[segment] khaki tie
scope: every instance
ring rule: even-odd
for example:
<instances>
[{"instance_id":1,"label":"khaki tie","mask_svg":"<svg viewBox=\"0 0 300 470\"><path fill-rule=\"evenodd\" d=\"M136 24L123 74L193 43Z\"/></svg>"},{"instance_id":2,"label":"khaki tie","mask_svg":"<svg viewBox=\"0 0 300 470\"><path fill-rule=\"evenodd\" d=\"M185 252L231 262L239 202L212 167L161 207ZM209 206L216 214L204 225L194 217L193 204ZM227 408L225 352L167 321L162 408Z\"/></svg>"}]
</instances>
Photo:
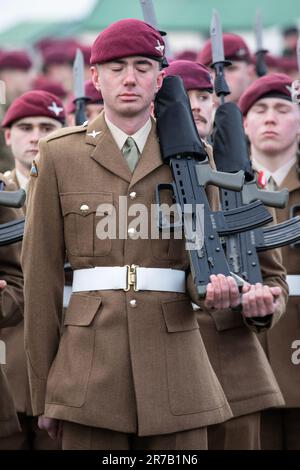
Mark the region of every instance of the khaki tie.
<instances>
[{"instance_id":1,"label":"khaki tie","mask_svg":"<svg viewBox=\"0 0 300 470\"><path fill-rule=\"evenodd\" d=\"M272 191L277 191L278 189L278 185L277 185L275 180L271 175L268 180L268 188L266 188Z\"/></svg>"},{"instance_id":2,"label":"khaki tie","mask_svg":"<svg viewBox=\"0 0 300 470\"><path fill-rule=\"evenodd\" d=\"M122 152L125 159L132 173L133 173L134 170L139 158L139 152L135 142L133 138L132 137L128 137L124 145L123 144Z\"/></svg>"}]
</instances>

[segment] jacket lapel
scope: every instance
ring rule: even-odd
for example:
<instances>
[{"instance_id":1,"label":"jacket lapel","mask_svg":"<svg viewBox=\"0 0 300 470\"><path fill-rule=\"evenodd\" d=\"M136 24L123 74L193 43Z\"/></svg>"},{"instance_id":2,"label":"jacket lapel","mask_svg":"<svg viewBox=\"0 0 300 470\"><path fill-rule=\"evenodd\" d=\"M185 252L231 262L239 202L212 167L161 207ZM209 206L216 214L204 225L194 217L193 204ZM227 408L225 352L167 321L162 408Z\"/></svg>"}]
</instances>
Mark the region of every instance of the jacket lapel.
<instances>
[{"instance_id":1,"label":"jacket lapel","mask_svg":"<svg viewBox=\"0 0 300 470\"><path fill-rule=\"evenodd\" d=\"M131 187L150 173L160 166L164 164L162 160L160 151L159 144L156 132L156 125L154 119L152 119L152 126L147 140L143 151L131 179L130 186Z\"/></svg>"},{"instance_id":2,"label":"jacket lapel","mask_svg":"<svg viewBox=\"0 0 300 470\"><path fill-rule=\"evenodd\" d=\"M286 188L291 192L299 188L300 188L300 180L298 174L298 165L295 163L290 170L284 179L279 188L279 189Z\"/></svg>"},{"instance_id":3,"label":"jacket lapel","mask_svg":"<svg viewBox=\"0 0 300 470\"><path fill-rule=\"evenodd\" d=\"M91 158L111 172L128 182L131 182L132 175L125 160L124 159L113 138L105 122L103 111L98 117L89 123L86 133L86 143L94 147L91 153Z\"/></svg>"}]
</instances>

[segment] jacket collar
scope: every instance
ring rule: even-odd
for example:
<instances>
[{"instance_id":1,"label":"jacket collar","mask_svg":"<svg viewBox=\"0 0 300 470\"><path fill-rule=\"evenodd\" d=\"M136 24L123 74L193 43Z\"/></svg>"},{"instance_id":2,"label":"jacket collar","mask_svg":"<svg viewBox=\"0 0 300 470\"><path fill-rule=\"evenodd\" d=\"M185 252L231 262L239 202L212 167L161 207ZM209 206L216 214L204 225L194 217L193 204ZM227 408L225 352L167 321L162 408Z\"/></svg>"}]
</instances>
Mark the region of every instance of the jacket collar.
<instances>
[{"instance_id":1,"label":"jacket collar","mask_svg":"<svg viewBox=\"0 0 300 470\"><path fill-rule=\"evenodd\" d=\"M131 172L108 128L104 118L104 112L103 112L88 124L86 132L86 143L92 146L91 158L111 172L128 182L132 186L142 179L158 167L163 164L161 157L156 131L155 121L151 118L152 126L148 138L143 151L133 174Z\"/></svg>"}]
</instances>

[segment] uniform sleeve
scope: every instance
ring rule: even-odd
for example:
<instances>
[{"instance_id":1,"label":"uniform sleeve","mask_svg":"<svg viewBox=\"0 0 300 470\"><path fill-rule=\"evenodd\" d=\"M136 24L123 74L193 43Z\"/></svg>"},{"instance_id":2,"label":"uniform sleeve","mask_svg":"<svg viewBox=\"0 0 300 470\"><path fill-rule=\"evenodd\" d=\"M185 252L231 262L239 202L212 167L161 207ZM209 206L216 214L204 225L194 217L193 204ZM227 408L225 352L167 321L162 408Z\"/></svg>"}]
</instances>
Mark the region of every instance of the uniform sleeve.
<instances>
[{"instance_id":1,"label":"uniform sleeve","mask_svg":"<svg viewBox=\"0 0 300 470\"><path fill-rule=\"evenodd\" d=\"M0 247L0 279L6 281L7 285L4 289L0 291L0 328L8 327L16 325L23 317L24 304L23 293L23 276L20 263L21 247L21 243L18 243ZM0 222L1 224L15 220L22 217L22 212L8 207L0 206Z\"/></svg>"},{"instance_id":2,"label":"uniform sleeve","mask_svg":"<svg viewBox=\"0 0 300 470\"><path fill-rule=\"evenodd\" d=\"M40 141L40 153L37 159L37 176L31 176L29 191L25 229L22 251L22 264L24 276L25 310L24 316L25 324L25 348L27 356L32 404L34 415L41 415L44 411L46 387L48 373L57 351L59 342L63 299L65 245L64 247L63 225L59 194L54 162L50 150L50 144L45 141Z\"/></svg>"}]
</instances>

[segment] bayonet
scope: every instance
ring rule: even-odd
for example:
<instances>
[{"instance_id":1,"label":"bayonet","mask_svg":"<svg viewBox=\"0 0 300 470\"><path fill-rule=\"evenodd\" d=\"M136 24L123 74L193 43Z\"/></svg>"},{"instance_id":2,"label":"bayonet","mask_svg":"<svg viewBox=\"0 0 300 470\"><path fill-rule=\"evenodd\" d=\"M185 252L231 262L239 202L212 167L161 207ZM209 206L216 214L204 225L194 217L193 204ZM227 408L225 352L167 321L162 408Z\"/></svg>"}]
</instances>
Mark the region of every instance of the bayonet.
<instances>
[{"instance_id":1,"label":"bayonet","mask_svg":"<svg viewBox=\"0 0 300 470\"><path fill-rule=\"evenodd\" d=\"M76 54L73 66L74 93L75 98L74 100L76 108L75 113L75 125L82 125L86 121L85 110L85 106L87 99L85 95L84 80L84 60L82 52L79 48L76 50Z\"/></svg>"},{"instance_id":2,"label":"bayonet","mask_svg":"<svg viewBox=\"0 0 300 470\"><path fill-rule=\"evenodd\" d=\"M211 24L210 33L212 48L212 57L213 61L211 65L215 71L215 79L214 86L217 96L221 98L221 103L225 102L225 96L231 93L225 79L224 74L224 66L230 65L230 62L225 60L224 53L223 39L222 32L222 28L220 19L219 14L217 10L213 10L213 14Z\"/></svg>"},{"instance_id":3,"label":"bayonet","mask_svg":"<svg viewBox=\"0 0 300 470\"><path fill-rule=\"evenodd\" d=\"M265 55L268 51L267 50L263 48L263 33L262 18L261 11L257 9L256 16L255 27L256 49L256 73L259 77L267 74L267 68L265 62Z\"/></svg>"},{"instance_id":4,"label":"bayonet","mask_svg":"<svg viewBox=\"0 0 300 470\"><path fill-rule=\"evenodd\" d=\"M152 26L156 29L159 30L157 18L156 13L154 7L153 0L140 0L140 4L142 9L144 21L151 25ZM168 39L167 37L164 37L165 49L165 54L164 54L167 58L172 56L172 55Z\"/></svg>"}]
</instances>

